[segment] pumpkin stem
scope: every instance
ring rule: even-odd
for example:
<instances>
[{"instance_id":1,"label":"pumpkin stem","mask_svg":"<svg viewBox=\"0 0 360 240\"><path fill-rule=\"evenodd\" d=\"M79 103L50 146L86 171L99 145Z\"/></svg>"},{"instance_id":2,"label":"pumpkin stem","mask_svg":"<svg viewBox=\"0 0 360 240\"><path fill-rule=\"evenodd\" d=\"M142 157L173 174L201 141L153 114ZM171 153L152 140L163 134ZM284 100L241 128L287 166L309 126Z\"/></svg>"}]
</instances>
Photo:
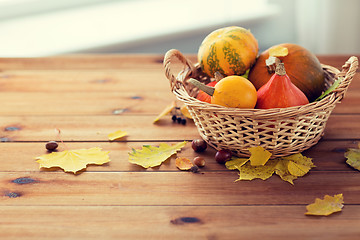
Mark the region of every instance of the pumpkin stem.
<instances>
[{"instance_id":1,"label":"pumpkin stem","mask_svg":"<svg viewBox=\"0 0 360 240\"><path fill-rule=\"evenodd\" d=\"M276 65L276 68L275 72L276 74L281 76L286 75L286 71L284 65L284 63L280 63Z\"/></svg>"},{"instance_id":2,"label":"pumpkin stem","mask_svg":"<svg viewBox=\"0 0 360 240\"><path fill-rule=\"evenodd\" d=\"M268 70L269 73L274 73L278 64L281 63L280 59L276 57L272 56L269 57L269 58L265 60L266 66Z\"/></svg>"},{"instance_id":3,"label":"pumpkin stem","mask_svg":"<svg viewBox=\"0 0 360 240\"><path fill-rule=\"evenodd\" d=\"M193 85L207 94L211 96L213 96L215 89L214 87L208 86L202 83L195 79L191 78L189 79L189 83L193 84Z\"/></svg>"},{"instance_id":4,"label":"pumpkin stem","mask_svg":"<svg viewBox=\"0 0 360 240\"><path fill-rule=\"evenodd\" d=\"M217 70L214 75L215 77L215 81L218 82L225 77L219 72Z\"/></svg>"}]
</instances>

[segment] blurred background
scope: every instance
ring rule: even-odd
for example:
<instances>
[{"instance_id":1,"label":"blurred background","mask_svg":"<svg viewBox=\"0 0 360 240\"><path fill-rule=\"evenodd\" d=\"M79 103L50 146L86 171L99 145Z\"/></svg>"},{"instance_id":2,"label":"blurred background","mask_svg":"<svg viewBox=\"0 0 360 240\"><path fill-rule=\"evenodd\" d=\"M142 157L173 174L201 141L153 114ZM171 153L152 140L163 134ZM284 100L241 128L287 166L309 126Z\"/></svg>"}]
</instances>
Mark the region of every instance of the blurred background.
<instances>
[{"instance_id":1,"label":"blurred background","mask_svg":"<svg viewBox=\"0 0 360 240\"><path fill-rule=\"evenodd\" d=\"M221 27L235 25L250 29L259 42L260 51L264 50L273 45L286 42L300 44L316 54L335 54L354 55L360 53L360 1L355 0L216 0L67 0L0 0L0 57L37 57L63 54L82 53L112 54L121 53L156 53L163 54L173 47L184 53L196 53L204 37L212 31Z\"/></svg>"}]
</instances>

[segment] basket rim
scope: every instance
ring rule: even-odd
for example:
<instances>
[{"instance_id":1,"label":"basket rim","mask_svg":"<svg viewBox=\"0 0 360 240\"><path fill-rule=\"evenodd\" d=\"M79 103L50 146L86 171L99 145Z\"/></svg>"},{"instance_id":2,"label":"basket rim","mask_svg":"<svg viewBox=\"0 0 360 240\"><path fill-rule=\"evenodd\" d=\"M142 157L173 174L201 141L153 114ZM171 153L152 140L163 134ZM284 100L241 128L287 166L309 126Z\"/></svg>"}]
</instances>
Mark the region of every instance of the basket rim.
<instances>
[{"instance_id":1,"label":"basket rim","mask_svg":"<svg viewBox=\"0 0 360 240\"><path fill-rule=\"evenodd\" d=\"M279 116L290 115L292 116L297 115L301 115L305 113L309 113L323 109L333 105L336 99L335 94L337 92L332 92L319 101L314 101L310 103L303 105L284 108L258 109L231 108L205 102L199 100L194 97L191 97L185 89L183 85L179 88L174 88L172 92L180 101L184 102L185 105L194 107L199 108L203 111L215 112L230 115L239 115L243 116L265 118L263 117L273 118ZM185 72L191 70L189 68L182 73L184 77L189 73ZM326 71L328 65L322 65L324 70ZM337 73L341 72L337 69ZM330 68L334 67L329 66Z\"/></svg>"},{"instance_id":2,"label":"basket rim","mask_svg":"<svg viewBox=\"0 0 360 240\"><path fill-rule=\"evenodd\" d=\"M175 49L171 49L165 54L164 63L165 73L170 82L171 90L178 100L182 101L187 106L199 109L209 112L228 115L267 119L282 118L287 116L292 117L307 114L312 114L319 111L335 107L336 103L340 102L344 96L356 72L358 65L358 60L356 56L352 56L346 61L341 70L329 65L321 64L326 78L330 79L330 83L334 82L337 77L342 77L339 87L320 100L311 102L305 105L282 108L260 109L255 109L231 108L205 102L199 100L194 97L191 97L185 87L187 79L194 76L196 78L198 74L202 74L201 68L199 67L199 63L194 64L179 51ZM173 57L176 57L184 66L183 70L178 73L177 77L171 74L171 61ZM328 87L330 86L324 86L324 92Z\"/></svg>"}]
</instances>

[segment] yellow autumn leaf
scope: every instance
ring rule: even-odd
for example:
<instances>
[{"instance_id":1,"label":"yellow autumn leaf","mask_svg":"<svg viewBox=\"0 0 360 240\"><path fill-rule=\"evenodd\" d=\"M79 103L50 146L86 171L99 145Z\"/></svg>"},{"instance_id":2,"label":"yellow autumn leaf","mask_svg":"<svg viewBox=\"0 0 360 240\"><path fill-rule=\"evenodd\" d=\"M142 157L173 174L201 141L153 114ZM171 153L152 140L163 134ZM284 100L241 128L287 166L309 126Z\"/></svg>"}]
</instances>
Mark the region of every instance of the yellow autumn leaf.
<instances>
[{"instance_id":1,"label":"yellow autumn leaf","mask_svg":"<svg viewBox=\"0 0 360 240\"><path fill-rule=\"evenodd\" d=\"M275 170L275 168L277 164L277 160L270 160L263 166L253 166L248 162L240 167L239 169L240 173L239 172L239 177L240 178L235 181L244 180L252 180L258 178L264 180L270 178L273 174Z\"/></svg>"},{"instance_id":2,"label":"yellow autumn leaf","mask_svg":"<svg viewBox=\"0 0 360 240\"><path fill-rule=\"evenodd\" d=\"M311 168L311 167L299 164L296 163L292 161L288 161L288 167L287 165L290 174L297 177L302 176L304 176Z\"/></svg>"},{"instance_id":3,"label":"yellow autumn leaf","mask_svg":"<svg viewBox=\"0 0 360 240\"><path fill-rule=\"evenodd\" d=\"M360 144L359 142L359 147L358 149L354 148L350 148L346 151L344 155L347 160L346 159L346 163L355 169L359 170L360 172Z\"/></svg>"},{"instance_id":4,"label":"yellow autumn leaf","mask_svg":"<svg viewBox=\"0 0 360 240\"><path fill-rule=\"evenodd\" d=\"M119 139L127 135L127 132L126 131L118 130L112 133L108 134L108 139L111 141Z\"/></svg>"},{"instance_id":5,"label":"yellow autumn leaf","mask_svg":"<svg viewBox=\"0 0 360 240\"><path fill-rule=\"evenodd\" d=\"M261 146L257 146L255 147L249 148L251 155L249 159L252 166L262 166L266 164L266 163L270 158L272 154Z\"/></svg>"},{"instance_id":6,"label":"yellow autumn leaf","mask_svg":"<svg viewBox=\"0 0 360 240\"><path fill-rule=\"evenodd\" d=\"M288 55L288 48L282 46L276 45L278 46L271 47L269 50L269 56L278 57L283 57Z\"/></svg>"},{"instance_id":7,"label":"yellow autumn leaf","mask_svg":"<svg viewBox=\"0 0 360 240\"><path fill-rule=\"evenodd\" d=\"M110 161L108 154L108 151L102 151L102 149L97 147L88 149L68 150L58 152L54 152L37 157L36 156L37 161L40 165L40 168L45 168L58 167L62 168L66 172L71 172L75 173L87 167L88 164L92 164L101 165Z\"/></svg>"},{"instance_id":8,"label":"yellow autumn leaf","mask_svg":"<svg viewBox=\"0 0 360 240\"><path fill-rule=\"evenodd\" d=\"M294 176L289 172L288 167L288 161L284 160L280 159L282 158L277 158L278 160L278 162L275 168L276 168L275 172L281 179L290 183L293 185L293 180L297 179L297 176Z\"/></svg>"},{"instance_id":9,"label":"yellow autumn leaf","mask_svg":"<svg viewBox=\"0 0 360 240\"><path fill-rule=\"evenodd\" d=\"M232 170L240 169L241 165L242 166L250 160L247 158L232 158L232 159L226 162L225 165L227 169Z\"/></svg>"},{"instance_id":10,"label":"yellow autumn leaf","mask_svg":"<svg viewBox=\"0 0 360 240\"><path fill-rule=\"evenodd\" d=\"M333 196L325 195L324 199L315 198L315 203L310 204L306 206L307 212L304 214L308 215L327 216L333 213L337 212L342 211L344 201L343 198L343 194L338 194Z\"/></svg>"},{"instance_id":11,"label":"yellow autumn leaf","mask_svg":"<svg viewBox=\"0 0 360 240\"><path fill-rule=\"evenodd\" d=\"M188 107L187 109L186 105L184 105L180 107L180 110L183 115L187 118L192 119L192 117L189 111L188 112Z\"/></svg>"},{"instance_id":12,"label":"yellow autumn leaf","mask_svg":"<svg viewBox=\"0 0 360 240\"><path fill-rule=\"evenodd\" d=\"M193 165L191 161L189 161L191 160L185 157L178 157L177 159L176 157L175 163L177 168L181 170L190 170Z\"/></svg>"},{"instance_id":13,"label":"yellow autumn leaf","mask_svg":"<svg viewBox=\"0 0 360 240\"><path fill-rule=\"evenodd\" d=\"M302 155L301 153L297 153L289 156L279 158L279 162L276 168L276 169L275 173L280 176L283 180L288 182L294 185L293 181L299 177L303 176L308 173L311 168L315 167L315 166L312 161L312 159Z\"/></svg>"},{"instance_id":14,"label":"yellow autumn leaf","mask_svg":"<svg viewBox=\"0 0 360 240\"><path fill-rule=\"evenodd\" d=\"M181 150L181 148L185 146L187 142L185 141L173 145L169 145L165 143L162 143L157 147L149 145L145 145L139 150L132 149L132 152L128 153L129 155L129 162L135 164L139 165L145 168L153 167L161 165L161 164L171 156L176 153L176 152Z\"/></svg>"},{"instance_id":15,"label":"yellow autumn leaf","mask_svg":"<svg viewBox=\"0 0 360 240\"><path fill-rule=\"evenodd\" d=\"M176 102L174 100L172 103L165 107L165 109L163 109L163 110L153 121L153 123L155 123L161 119L163 117L169 114L176 106Z\"/></svg>"}]
</instances>

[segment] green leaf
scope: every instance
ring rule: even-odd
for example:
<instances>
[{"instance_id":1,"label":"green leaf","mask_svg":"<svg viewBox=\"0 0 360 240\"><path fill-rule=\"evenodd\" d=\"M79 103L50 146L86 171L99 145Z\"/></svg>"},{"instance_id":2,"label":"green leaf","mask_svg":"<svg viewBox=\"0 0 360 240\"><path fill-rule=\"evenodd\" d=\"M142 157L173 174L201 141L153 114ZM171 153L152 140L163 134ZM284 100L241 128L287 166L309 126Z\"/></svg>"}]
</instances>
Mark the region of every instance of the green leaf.
<instances>
[{"instance_id":1,"label":"green leaf","mask_svg":"<svg viewBox=\"0 0 360 240\"><path fill-rule=\"evenodd\" d=\"M187 142L185 141L180 143L172 145L169 145L165 143L162 143L157 147L149 145L145 145L141 148L143 149L133 151L129 153L129 162L135 164L139 165L145 168L153 167L158 166L162 164L162 162L166 161L169 157L176 153L176 152L181 150L181 148L185 146Z\"/></svg>"},{"instance_id":2,"label":"green leaf","mask_svg":"<svg viewBox=\"0 0 360 240\"><path fill-rule=\"evenodd\" d=\"M338 78L338 79L334 81L334 82L322 95L318 97L315 101L318 101L324 98L325 97L333 91L338 87L342 79L343 78Z\"/></svg>"}]
</instances>

